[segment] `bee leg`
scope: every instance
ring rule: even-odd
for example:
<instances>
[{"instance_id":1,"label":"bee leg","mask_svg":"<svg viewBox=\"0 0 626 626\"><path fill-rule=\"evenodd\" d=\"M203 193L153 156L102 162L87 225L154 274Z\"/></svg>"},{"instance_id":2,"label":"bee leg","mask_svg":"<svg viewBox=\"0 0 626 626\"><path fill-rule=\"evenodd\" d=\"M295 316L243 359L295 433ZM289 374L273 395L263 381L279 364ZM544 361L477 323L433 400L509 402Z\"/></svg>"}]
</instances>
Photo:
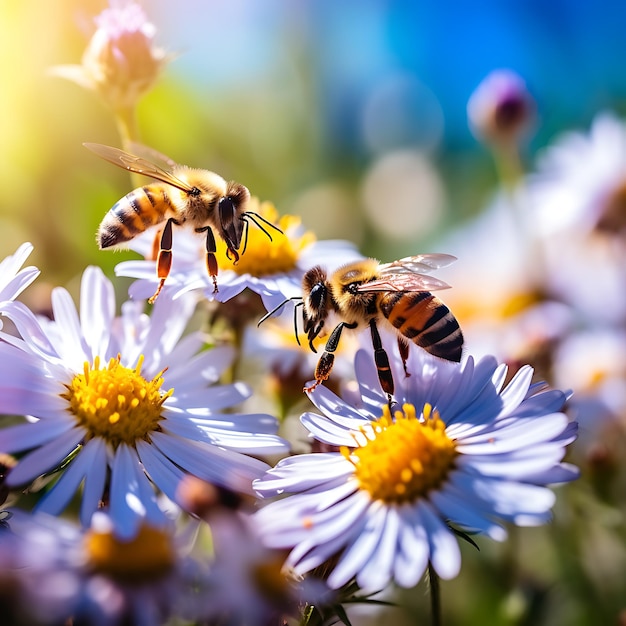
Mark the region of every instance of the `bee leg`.
<instances>
[{"instance_id":1,"label":"bee leg","mask_svg":"<svg viewBox=\"0 0 626 626\"><path fill-rule=\"evenodd\" d=\"M332 332L326 344L325 349L317 364L315 371L315 381L311 386L304 387L304 391L311 391L321 383L329 378L334 362L334 353L338 346L342 331L345 328L353 329L357 327L358 323L352 323L340 322Z\"/></svg>"},{"instance_id":2,"label":"bee leg","mask_svg":"<svg viewBox=\"0 0 626 626\"><path fill-rule=\"evenodd\" d=\"M410 349L409 343L402 338L398 336L398 345L400 354L402 361L404 372L406 377L410 377L411 374L408 372L406 364L408 358L409 352L409 347Z\"/></svg>"},{"instance_id":3,"label":"bee leg","mask_svg":"<svg viewBox=\"0 0 626 626\"><path fill-rule=\"evenodd\" d=\"M391 405L395 388L388 356L382 345L382 341L376 324L376 320L372 319L369 323L374 351L374 357L379 379L382 389L387 395L390 406Z\"/></svg>"},{"instance_id":4,"label":"bee leg","mask_svg":"<svg viewBox=\"0 0 626 626\"><path fill-rule=\"evenodd\" d=\"M206 232L206 263L207 271L212 280L214 287L213 293L217 293L219 291L217 282L218 266L215 254L217 249L214 234L212 228L209 226L205 226L194 230L199 233Z\"/></svg>"},{"instance_id":5,"label":"bee leg","mask_svg":"<svg viewBox=\"0 0 626 626\"><path fill-rule=\"evenodd\" d=\"M159 229L156 233L153 241L152 250L149 259L156 261L160 247L160 243L163 230Z\"/></svg>"},{"instance_id":6,"label":"bee leg","mask_svg":"<svg viewBox=\"0 0 626 626\"><path fill-rule=\"evenodd\" d=\"M174 218L169 218L166 223L161 233L159 248L156 263L157 275L159 282L155 293L149 298L148 302L152 304L156 301L170 272L172 261L172 244L173 240L172 233L172 224L179 224Z\"/></svg>"}]
</instances>

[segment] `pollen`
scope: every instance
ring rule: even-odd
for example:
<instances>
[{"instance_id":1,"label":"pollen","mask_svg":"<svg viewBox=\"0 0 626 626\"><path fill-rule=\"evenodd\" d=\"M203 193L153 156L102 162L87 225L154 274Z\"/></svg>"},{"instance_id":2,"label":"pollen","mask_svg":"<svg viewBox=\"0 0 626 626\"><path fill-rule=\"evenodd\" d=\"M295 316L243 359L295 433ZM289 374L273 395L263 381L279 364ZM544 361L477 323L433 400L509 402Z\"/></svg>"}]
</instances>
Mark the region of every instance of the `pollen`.
<instances>
[{"instance_id":1,"label":"pollen","mask_svg":"<svg viewBox=\"0 0 626 626\"><path fill-rule=\"evenodd\" d=\"M108 441L114 448L121 443L131 444L140 439L149 441L151 432L158 430L164 401L172 394L173 390L164 393L160 390L163 383L162 372L149 381L140 374L144 356L140 357L135 368L128 368L121 365L119 356L111 359L106 366L101 367L100 358L96 357L92 366L85 361L83 373L75 375L62 397L68 401L68 409L75 417L78 423L87 429L90 438L101 437Z\"/></svg>"},{"instance_id":2,"label":"pollen","mask_svg":"<svg viewBox=\"0 0 626 626\"><path fill-rule=\"evenodd\" d=\"M359 444L354 450L343 446L341 452L355 467L355 474L361 489L367 491L373 499L395 504L413 503L444 483L454 466L454 461L457 454L455 442L448 437L439 413L428 404L424 406L421 416L417 416L414 405L404 404L401 411L396 411L392 417L389 407L385 404L382 417L362 432L363 437L357 437Z\"/></svg>"},{"instance_id":3,"label":"pollen","mask_svg":"<svg viewBox=\"0 0 626 626\"><path fill-rule=\"evenodd\" d=\"M282 233L258 221L263 230L248 219L247 243L243 254L243 242L240 251L241 256L237 264L226 256L226 247L223 241L217 240L217 257L219 268L232 270L240 275L247 274L257 277L289 272L296 268L297 262L303 249L315 241L315 235L309 231L303 231L300 218L286 214L279 219L277 209L269 201L259 204L258 211L254 205L252 210L269 222L276 225Z\"/></svg>"},{"instance_id":4,"label":"pollen","mask_svg":"<svg viewBox=\"0 0 626 626\"><path fill-rule=\"evenodd\" d=\"M131 541L123 541L110 532L90 530L85 534L85 547L88 558L89 567L95 572L109 576L115 579L135 583L145 582L160 578L167 574L175 565L175 551L173 547L171 537L164 531L144 524L140 529L137 535Z\"/></svg>"}]
</instances>

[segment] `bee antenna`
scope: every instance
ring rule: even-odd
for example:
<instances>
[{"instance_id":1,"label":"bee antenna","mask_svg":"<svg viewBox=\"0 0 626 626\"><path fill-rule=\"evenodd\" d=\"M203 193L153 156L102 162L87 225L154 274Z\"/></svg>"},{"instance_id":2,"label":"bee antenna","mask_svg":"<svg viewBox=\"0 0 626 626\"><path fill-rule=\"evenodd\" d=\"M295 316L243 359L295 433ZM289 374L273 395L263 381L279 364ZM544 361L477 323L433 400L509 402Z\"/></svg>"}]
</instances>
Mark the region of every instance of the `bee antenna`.
<instances>
[{"instance_id":1,"label":"bee antenna","mask_svg":"<svg viewBox=\"0 0 626 626\"><path fill-rule=\"evenodd\" d=\"M302 307L304 303L302 299L301 298L300 302L296 303L294 307L294 332L296 340L298 346L301 346L298 333L298 328L297 313L298 307Z\"/></svg>"},{"instance_id":2,"label":"bee antenna","mask_svg":"<svg viewBox=\"0 0 626 626\"><path fill-rule=\"evenodd\" d=\"M299 300L302 302L297 303L295 307L300 306L303 304L301 296L294 296L286 299L273 309L267 313L261 318L257 324L257 327L261 325L265 321L272 316L288 303L291 301Z\"/></svg>"},{"instance_id":3,"label":"bee antenna","mask_svg":"<svg viewBox=\"0 0 626 626\"><path fill-rule=\"evenodd\" d=\"M249 224L247 220L243 220L244 226L243 238L244 242L243 249L241 254L243 255L247 249Z\"/></svg>"},{"instance_id":4,"label":"bee antenna","mask_svg":"<svg viewBox=\"0 0 626 626\"><path fill-rule=\"evenodd\" d=\"M252 212L246 212L241 215L249 219L254 222L256 226L262 230L268 237L272 242L272 238L269 232L262 226L261 222L272 228L282 234L284 232L274 224L260 215L256 213Z\"/></svg>"}]
</instances>

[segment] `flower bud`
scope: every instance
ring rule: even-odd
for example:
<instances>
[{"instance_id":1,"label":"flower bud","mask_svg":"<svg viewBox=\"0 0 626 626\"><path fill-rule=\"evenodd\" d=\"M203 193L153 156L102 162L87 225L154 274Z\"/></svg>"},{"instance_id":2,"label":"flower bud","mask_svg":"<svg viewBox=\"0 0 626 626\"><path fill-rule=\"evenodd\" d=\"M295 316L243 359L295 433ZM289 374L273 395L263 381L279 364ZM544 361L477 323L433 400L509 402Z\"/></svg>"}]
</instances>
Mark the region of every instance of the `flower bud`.
<instances>
[{"instance_id":1,"label":"flower bud","mask_svg":"<svg viewBox=\"0 0 626 626\"><path fill-rule=\"evenodd\" d=\"M143 9L137 4L130 3L111 6L95 18L97 28L90 40L82 58L82 66L60 66L53 68L53 73L69 79L98 93L114 111L120 111L132 107L154 84L166 60L165 52L152 44L156 28L148 21Z\"/></svg>"},{"instance_id":2,"label":"flower bud","mask_svg":"<svg viewBox=\"0 0 626 626\"><path fill-rule=\"evenodd\" d=\"M517 74L509 70L495 70L484 79L472 94L467 105L467 110L470 129L477 139L492 144L504 144L518 141L531 127L535 114L535 103L524 82Z\"/></svg>"}]
</instances>

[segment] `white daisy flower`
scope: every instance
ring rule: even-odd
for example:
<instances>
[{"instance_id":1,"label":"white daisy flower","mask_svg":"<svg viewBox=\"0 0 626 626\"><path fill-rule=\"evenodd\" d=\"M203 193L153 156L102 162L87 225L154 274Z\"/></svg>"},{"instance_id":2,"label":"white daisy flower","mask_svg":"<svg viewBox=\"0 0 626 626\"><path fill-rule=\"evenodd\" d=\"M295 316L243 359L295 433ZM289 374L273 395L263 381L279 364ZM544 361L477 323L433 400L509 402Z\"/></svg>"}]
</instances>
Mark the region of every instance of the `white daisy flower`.
<instances>
[{"instance_id":1,"label":"white daisy flower","mask_svg":"<svg viewBox=\"0 0 626 626\"><path fill-rule=\"evenodd\" d=\"M595 118L588 133L568 132L548 147L538 161L536 173L529 177L528 192L534 217L533 223L544 235L550 235L571 227L588 232L593 229L622 230L626 227L626 123L612 113L604 112Z\"/></svg>"},{"instance_id":2,"label":"white daisy flower","mask_svg":"<svg viewBox=\"0 0 626 626\"><path fill-rule=\"evenodd\" d=\"M112 531L110 519L102 512L94 516L94 526L86 531L66 520L40 513L33 516L17 510L12 512L9 521L10 530L0 532L3 583L11 586L13 593L3 601L3 618L12 624L54 625L68 623L79 623L106 626L133 624L144 626L160 626L173 616L190 619L197 617L201 598L208 589L209 568L188 554L186 547L187 539L184 532L174 535L165 530L143 525L133 540L121 541Z\"/></svg>"},{"instance_id":3,"label":"white daisy flower","mask_svg":"<svg viewBox=\"0 0 626 626\"><path fill-rule=\"evenodd\" d=\"M40 272L37 267L31 266L23 268L22 266L34 248L30 243L26 242L19 246L15 253L4 258L0 263L0 303L13 300L28 286L36 279Z\"/></svg>"},{"instance_id":4,"label":"white daisy flower","mask_svg":"<svg viewBox=\"0 0 626 626\"><path fill-rule=\"evenodd\" d=\"M321 385L308 395L323 414L305 413L301 421L318 441L340 447L340 452L307 454L283 460L253 485L262 497L288 494L284 499L269 504L254 515L261 535L269 547L291 549L286 564L302 575L323 564L329 568L328 585L336 589L354 580L365 591L379 591L392 580L402 587L416 586L429 563L441 578L448 579L459 574L461 557L457 539L451 527L467 533L480 532L500 542L507 537L503 522L533 526L547 522L556 495L545 485L575 479L577 469L562 463L566 445L575 438L576 427L561 411L567 394L531 384L532 369L524 366L504 388L506 369L491 358L457 364L437 359L420 350L412 350L409 360L410 377L401 376L401 364L394 358L397 404L390 410L379 383L371 352L359 351L355 364L361 399L359 406L348 404Z\"/></svg>"},{"instance_id":5,"label":"white daisy flower","mask_svg":"<svg viewBox=\"0 0 626 626\"><path fill-rule=\"evenodd\" d=\"M226 302L248 288L260 295L266 308L270 310L286 299L301 293L301 283L304 273L314 265L319 264L335 267L360 257L354 245L346 241L316 241L313 233L304 229L299 218L289 215L279 216L274 206L267 202L259 204L254 197L251 201L257 205L250 208L268 222L277 224L282 233L267 226L263 227L266 232L251 225L248 230L248 241L244 251L240 250L240 260L235 264L226 255L226 248L222 239L217 240L217 256L220 273L217 278L219 291L215 294L213 282L206 269L206 238L184 229L177 229L174 236L172 269L163 288L170 290L174 299L189 291L200 291L205 298ZM132 298L148 298L154 293L158 281L153 260L124 261L116 266L116 275L140 279L132 284L129 292ZM130 247L147 258L151 257L155 230L151 230L131 241Z\"/></svg>"},{"instance_id":6,"label":"white daisy flower","mask_svg":"<svg viewBox=\"0 0 626 626\"><path fill-rule=\"evenodd\" d=\"M22 338L1 335L0 358L2 414L30 416L31 422L0 429L0 452L23 455L5 482L12 487L27 485L45 473L58 471L58 478L37 505L40 510L55 514L62 512L82 483L81 522L87 526L101 500L110 501L111 516L120 537L133 537L143 519L158 527L166 517L157 504L155 486L173 501L178 484L187 473L236 491L251 492L251 481L268 469L265 463L251 456L286 452L287 444L276 435L277 419L265 414L220 413L251 395L248 387L241 383L214 385L235 356L230 346L201 351L205 341L199 331L180 338L194 309L194 299L183 298L173 301L163 294L149 316L142 313L139 303L125 303L120 317L116 317L113 287L98 268L89 267L82 278L80 317L68 292L58 287L52 294L54 321L37 319L22 303L6 303L3 312L13 321Z\"/></svg>"}]
</instances>

